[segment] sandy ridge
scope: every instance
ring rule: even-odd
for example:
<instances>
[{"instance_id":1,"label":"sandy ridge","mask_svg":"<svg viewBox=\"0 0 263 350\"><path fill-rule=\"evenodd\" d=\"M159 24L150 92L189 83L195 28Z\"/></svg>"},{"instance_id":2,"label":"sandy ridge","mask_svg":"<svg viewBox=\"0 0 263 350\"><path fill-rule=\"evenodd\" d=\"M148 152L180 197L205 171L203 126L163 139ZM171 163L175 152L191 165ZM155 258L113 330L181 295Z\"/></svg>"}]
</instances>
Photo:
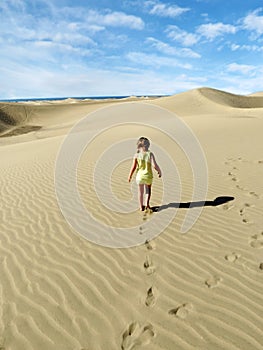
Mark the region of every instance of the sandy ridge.
<instances>
[{"instance_id":1,"label":"sandy ridge","mask_svg":"<svg viewBox=\"0 0 263 350\"><path fill-rule=\"evenodd\" d=\"M82 115L95 110L108 103L119 103L135 101L144 101L156 104L173 110L182 115L187 114L213 113L215 107L218 112L230 107L237 109L250 109L263 108L263 100L262 93L258 93L245 96L232 94L227 92L209 88L199 88L179 94L173 96L157 98L137 98L132 96L128 98L120 99L92 100L84 100L68 99L60 101L51 101L11 103L0 102L0 134L8 136L35 131L45 126L57 125L57 123L64 124L66 120L74 121Z\"/></svg>"}]
</instances>

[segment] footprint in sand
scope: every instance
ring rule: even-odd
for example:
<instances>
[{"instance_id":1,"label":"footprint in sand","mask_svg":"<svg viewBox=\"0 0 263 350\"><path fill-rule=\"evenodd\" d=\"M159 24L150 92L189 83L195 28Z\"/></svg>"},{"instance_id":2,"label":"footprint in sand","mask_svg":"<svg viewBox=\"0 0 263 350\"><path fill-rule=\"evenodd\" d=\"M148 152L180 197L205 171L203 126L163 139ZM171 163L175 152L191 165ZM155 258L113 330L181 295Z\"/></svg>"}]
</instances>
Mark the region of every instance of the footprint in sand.
<instances>
[{"instance_id":1,"label":"footprint in sand","mask_svg":"<svg viewBox=\"0 0 263 350\"><path fill-rule=\"evenodd\" d=\"M245 191L247 191L247 188L241 186L237 184L236 187L237 188L240 190Z\"/></svg>"},{"instance_id":2,"label":"footprint in sand","mask_svg":"<svg viewBox=\"0 0 263 350\"><path fill-rule=\"evenodd\" d=\"M244 203L244 206L247 207L254 207L253 203L252 205L248 203Z\"/></svg>"},{"instance_id":3,"label":"footprint in sand","mask_svg":"<svg viewBox=\"0 0 263 350\"><path fill-rule=\"evenodd\" d=\"M232 263L236 261L236 260L240 258L241 255L234 252L233 253L226 255L225 256L225 260L226 260Z\"/></svg>"},{"instance_id":4,"label":"footprint in sand","mask_svg":"<svg viewBox=\"0 0 263 350\"><path fill-rule=\"evenodd\" d=\"M150 257L147 254L144 264L144 268L147 275L153 274L155 272L155 268Z\"/></svg>"},{"instance_id":5,"label":"footprint in sand","mask_svg":"<svg viewBox=\"0 0 263 350\"><path fill-rule=\"evenodd\" d=\"M147 216L145 215L143 215L143 221L146 221L147 220Z\"/></svg>"},{"instance_id":6,"label":"footprint in sand","mask_svg":"<svg viewBox=\"0 0 263 350\"><path fill-rule=\"evenodd\" d=\"M147 324L143 326L142 326L137 322L133 322L128 326L127 330L123 333L122 338L121 350L131 350L138 346L146 345L150 343L150 342L154 336L155 335L153 327L151 324Z\"/></svg>"},{"instance_id":7,"label":"footprint in sand","mask_svg":"<svg viewBox=\"0 0 263 350\"><path fill-rule=\"evenodd\" d=\"M250 246L257 249L262 248L263 248L263 230L260 234L256 234L252 236L251 235Z\"/></svg>"},{"instance_id":8,"label":"footprint in sand","mask_svg":"<svg viewBox=\"0 0 263 350\"><path fill-rule=\"evenodd\" d=\"M259 196L256 192L252 191L250 191L249 194L254 197L257 198L259 198Z\"/></svg>"},{"instance_id":9,"label":"footprint in sand","mask_svg":"<svg viewBox=\"0 0 263 350\"><path fill-rule=\"evenodd\" d=\"M239 214L240 212L240 216L243 216L245 213L245 209L251 207L255 206L248 203L244 203L244 207L240 209Z\"/></svg>"},{"instance_id":10,"label":"footprint in sand","mask_svg":"<svg viewBox=\"0 0 263 350\"><path fill-rule=\"evenodd\" d=\"M243 223L248 224L253 224L253 221L247 218L243 218L242 221Z\"/></svg>"},{"instance_id":11,"label":"footprint in sand","mask_svg":"<svg viewBox=\"0 0 263 350\"><path fill-rule=\"evenodd\" d=\"M148 208L141 212L143 215L143 221L149 220L150 217L153 212L153 210Z\"/></svg>"},{"instance_id":12,"label":"footprint in sand","mask_svg":"<svg viewBox=\"0 0 263 350\"><path fill-rule=\"evenodd\" d=\"M234 173L230 171L228 172L228 176L231 176L231 180L234 181L238 181L238 179Z\"/></svg>"},{"instance_id":13,"label":"footprint in sand","mask_svg":"<svg viewBox=\"0 0 263 350\"><path fill-rule=\"evenodd\" d=\"M242 218L242 222L246 224L251 224L254 222L250 220L246 217L244 217L245 213L245 208L243 208L239 210L239 214Z\"/></svg>"},{"instance_id":14,"label":"footprint in sand","mask_svg":"<svg viewBox=\"0 0 263 350\"><path fill-rule=\"evenodd\" d=\"M152 287L150 287L147 292L147 296L145 301L145 305L148 307L152 307L155 303L155 296L154 296Z\"/></svg>"},{"instance_id":15,"label":"footprint in sand","mask_svg":"<svg viewBox=\"0 0 263 350\"><path fill-rule=\"evenodd\" d=\"M246 208L252 207L255 205L250 205L249 203L245 203L243 209L242 207L239 211L239 215L244 218L242 218L242 222L246 224L253 224L254 222L247 217L245 212L246 210Z\"/></svg>"},{"instance_id":16,"label":"footprint in sand","mask_svg":"<svg viewBox=\"0 0 263 350\"><path fill-rule=\"evenodd\" d=\"M145 241L145 245L148 251L149 250L154 250L155 248L155 243L153 242L151 242L148 240Z\"/></svg>"},{"instance_id":17,"label":"footprint in sand","mask_svg":"<svg viewBox=\"0 0 263 350\"><path fill-rule=\"evenodd\" d=\"M262 270L263 270L263 263L260 263L259 265L259 269Z\"/></svg>"},{"instance_id":18,"label":"footprint in sand","mask_svg":"<svg viewBox=\"0 0 263 350\"><path fill-rule=\"evenodd\" d=\"M243 216L244 214L244 208L240 209L239 212L240 216Z\"/></svg>"},{"instance_id":19,"label":"footprint in sand","mask_svg":"<svg viewBox=\"0 0 263 350\"><path fill-rule=\"evenodd\" d=\"M218 276L213 276L209 278L205 281L206 286L209 288L213 288L218 286L218 284L223 280Z\"/></svg>"},{"instance_id":20,"label":"footprint in sand","mask_svg":"<svg viewBox=\"0 0 263 350\"><path fill-rule=\"evenodd\" d=\"M185 319L192 310L193 309L193 305L190 303L185 303L183 304L182 304L177 307L170 310L169 311L168 313L171 315L176 316L176 317L181 319Z\"/></svg>"},{"instance_id":21,"label":"footprint in sand","mask_svg":"<svg viewBox=\"0 0 263 350\"><path fill-rule=\"evenodd\" d=\"M222 207L223 210L229 210L235 207L233 206L235 205L229 204L224 204Z\"/></svg>"}]
</instances>

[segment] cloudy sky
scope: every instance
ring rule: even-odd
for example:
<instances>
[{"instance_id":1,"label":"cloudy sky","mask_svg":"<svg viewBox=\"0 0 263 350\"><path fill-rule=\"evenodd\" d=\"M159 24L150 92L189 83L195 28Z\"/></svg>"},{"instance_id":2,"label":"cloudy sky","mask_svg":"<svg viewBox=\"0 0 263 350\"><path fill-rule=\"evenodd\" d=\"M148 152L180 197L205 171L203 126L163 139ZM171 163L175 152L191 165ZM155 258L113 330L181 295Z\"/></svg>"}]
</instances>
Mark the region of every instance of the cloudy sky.
<instances>
[{"instance_id":1,"label":"cloudy sky","mask_svg":"<svg viewBox=\"0 0 263 350\"><path fill-rule=\"evenodd\" d=\"M245 94L263 90L263 15L262 0L181 0L175 1L155 0L0 0L0 99L16 98L131 95L172 94L203 86L215 88L235 93Z\"/></svg>"}]
</instances>

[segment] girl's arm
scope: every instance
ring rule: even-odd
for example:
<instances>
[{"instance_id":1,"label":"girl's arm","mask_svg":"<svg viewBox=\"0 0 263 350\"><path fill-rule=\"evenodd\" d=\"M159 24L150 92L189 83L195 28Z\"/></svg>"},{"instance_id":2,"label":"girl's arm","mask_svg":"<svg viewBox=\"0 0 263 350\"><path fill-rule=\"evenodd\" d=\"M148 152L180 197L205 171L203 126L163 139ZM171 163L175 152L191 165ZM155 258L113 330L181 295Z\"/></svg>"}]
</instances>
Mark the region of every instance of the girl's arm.
<instances>
[{"instance_id":1,"label":"girl's arm","mask_svg":"<svg viewBox=\"0 0 263 350\"><path fill-rule=\"evenodd\" d=\"M161 169L160 168L157 163L155 159L155 157L153 153L151 153L151 158L154 168L157 172L159 177L163 176L162 175Z\"/></svg>"},{"instance_id":2,"label":"girl's arm","mask_svg":"<svg viewBox=\"0 0 263 350\"><path fill-rule=\"evenodd\" d=\"M134 157L133 162L128 178L128 182L130 182L132 178L133 174L137 167L137 159L135 158Z\"/></svg>"}]
</instances>

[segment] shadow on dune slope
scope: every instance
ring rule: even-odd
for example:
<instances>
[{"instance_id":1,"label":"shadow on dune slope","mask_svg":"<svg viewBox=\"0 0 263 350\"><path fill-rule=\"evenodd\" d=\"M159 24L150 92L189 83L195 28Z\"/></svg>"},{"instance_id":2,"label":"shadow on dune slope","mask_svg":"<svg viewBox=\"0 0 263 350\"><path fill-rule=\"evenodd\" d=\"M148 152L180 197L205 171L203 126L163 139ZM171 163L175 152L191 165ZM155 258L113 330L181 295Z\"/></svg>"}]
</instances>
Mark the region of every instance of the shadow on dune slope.
<instances>
[{"instance_id":1,"label":"shadow on dune slope","mask_svg":"<svg viewBox=\"0 0 263 350\"><path fill-rule=\"evenodd\" d=\"M219 90L208 88L199 88L201 89L197 89L201 95L208 99L209 100L216 103L234 108L263 108L263 96L257 95L259 96L254 96L252 95L248 96L242 95L238 95L226 92Z\"/></svg>"},{"instance_id":2,"label":"shadow on dune slope","mask_svg":"<svg viewBox=\"0 0 263 350\"><path fill-rule=\"evenodd\" d=\"M31 114L32 116L32 109L27 106L10 103L0 103L0 137L5 137L18 135L27 133L38 130L42 127L41 126L33 125L29 125Z\"/></svg>"}]
</instances>

